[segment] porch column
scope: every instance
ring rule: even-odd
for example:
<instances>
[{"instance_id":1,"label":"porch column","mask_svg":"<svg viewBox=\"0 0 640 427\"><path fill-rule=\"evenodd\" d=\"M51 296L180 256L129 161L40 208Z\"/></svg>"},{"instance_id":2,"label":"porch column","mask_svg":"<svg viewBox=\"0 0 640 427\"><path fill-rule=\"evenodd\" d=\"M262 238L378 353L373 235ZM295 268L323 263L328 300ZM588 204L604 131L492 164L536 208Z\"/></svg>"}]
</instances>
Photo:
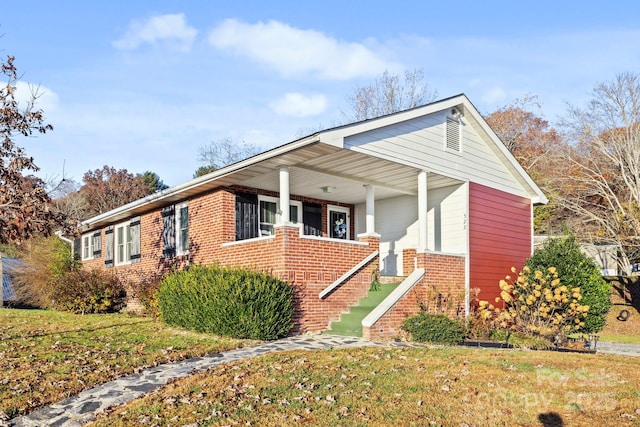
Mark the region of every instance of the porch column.
<instances>
[{"instance_id":1,"label":"porch column","mask_svg":"<svg viewBox=\"0 0 640 427\"><path fill-rule=\"evenodd\" d=\"M420 171L418 175L418 218L419 226L418 253L425 253L427 250L427 244L428 232L427 223L428 219L427 214L428 210L427 195L427 171Z\"/></svg>"},{"instance_id":2,"label":"porch column","mask_svg":"<svg viewBox=\"0 0 640 427\"><path fill-rule=\"evenodd\" d=\"M281 211L280 218L280 224L288 224L290 221L290 197L289 174L289 167L280 167L279 171L279 175L280 211Z\"/></svg>"},{"instance_id":3,"label":"porch column","mask_svg":"<svg viewBox=\"0 0 640 427\"><path fill-rule=\"evenodd\" d=\"M375 216L374 187L370 184L364 185L366 192L366 229L365 233L368 235L372 235L375 234Z\"/></svg>"}]
</instances>

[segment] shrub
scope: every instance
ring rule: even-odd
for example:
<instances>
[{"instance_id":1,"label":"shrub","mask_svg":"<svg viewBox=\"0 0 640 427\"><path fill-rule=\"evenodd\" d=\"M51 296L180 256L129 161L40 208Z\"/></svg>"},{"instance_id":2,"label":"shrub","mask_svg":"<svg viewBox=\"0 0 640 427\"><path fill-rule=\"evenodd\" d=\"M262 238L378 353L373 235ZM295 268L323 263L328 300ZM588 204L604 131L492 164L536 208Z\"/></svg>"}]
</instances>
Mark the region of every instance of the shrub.
<instances>
[{"instance_id":1,"label":"shrub","mask_svg":"<svg viewBox=\"0 0 640 427\"><path fill-rule=\"evenodd\" d=\"M161 282L158 293L158 303L162 318L167 324L214 334L234 337L267 340L277 339L288 335L292 327L293 303L293 289L289 284L262 272L257 272L241 268L232 268L216 266L210 267L194 266L189 269L172 273Z\"/></svg>"},{"instance_id":2,"label":"shrub","mask_svg":"<svg viewBox=\"0 0 640 427\"><path fill-rule=\"evenodd\" d=\"M134 297L138 298L144 310L144 315L155 317L160 317L160 312L158 304L158 296L159 284L162 279L162 275L158 274L152 274L142 278L142 280L134 286L130 286L134 291Z\"/></svg>"},{"instance_id":3,"label":"shrub","mask_svg":"<svg viewBox=\"0 0 640 427\"><path fill-rule=\"evenodd\" d=\"M20 256L22 262L17 269L15 277L14 287L16 294L16 298L20 304L41 308L52 308L54 304L52 295L55 289L58 278L79 268L79 263L73 260L70 245L57 237L36 237L27 242L21 251Z\"/></svg>"},{"instance_id":4,"label":"shrub","mask_svg":"<svg viewBox=\"0 0 640 427\"><path fill-rule=\"evenodd\" d=\"M118 312L125 306L126 294L124 286L114 274L96 269L94 270L77 270L69 272L59 277L56 281L56 286L52 294L53 304L56 309L80 314L89 313L99 313Z\"/></svg>"},{"instance_id":5,"label":"shrub","mask_svg":"<svg viewBox=\"0 0 640 427\"><path fill-rule=\"evenodd\" d=\"M406 318L401 328L410 333L413 341L420 342L425 342L454 345L460 343L464 340L465 334L464 328L460 322L453 320L442 314L431 314L424 312L420 312L419 314Z\"/></svg>"},{"instance_id":6,"label":"shrub","mask_svg":"<svg viewBox=\"0 0 640 427\"><path fill-rule=\"evenodd\" d=\"M525 264L532 270L546 271L549 267L556 266L558 276L571 293L574 288L579 288L582 296L581 303L590 307L588 316L584 319L584 326L580 327L578 332L590 333L600 331L604 325L611 303L610 295L612 286L602 278L600 270L594 261L581 251L578 243L572 235L568 237L548 239L542 248L536 250L533 255Z\"/></svg>"},{"instance_id":7,"label":"shrub","mask_svg":"<svg viewBox=\"0 0 640 427\"><path fill-rule=\"evenodd\" d=\"M549 267L545 273L538 270L532 272L527 265L514 281L509 275L499 283L501 292L495 303L504 302L504 308L497 307L486 301L479 301L479 318L491 321L497 329L507 330L525 335L542 337L552 341L557 336L562 336L584 326L584 319L589 310L589 306L580 304L581 299L580 288L575 287L571 290L561 282L554 267ZM511 272L516 272L514 267Z\"/></svg>"}]
</instances>

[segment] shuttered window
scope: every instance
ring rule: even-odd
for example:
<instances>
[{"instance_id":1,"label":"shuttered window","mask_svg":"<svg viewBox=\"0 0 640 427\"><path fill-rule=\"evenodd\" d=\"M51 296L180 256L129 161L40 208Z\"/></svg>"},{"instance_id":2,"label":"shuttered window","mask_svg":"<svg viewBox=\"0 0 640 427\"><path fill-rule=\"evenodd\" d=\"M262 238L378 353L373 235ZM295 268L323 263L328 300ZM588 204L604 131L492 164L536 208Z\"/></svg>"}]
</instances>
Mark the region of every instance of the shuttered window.
<instances>
[{"instance_id":1,"label":"shuttered window","mask_svg":"<svg viewBox=\"0 0 640 427\"><path fill-rule=\"evenodd\" d=\"M163 251L163 257L167 258L171 258L175 257L176 253L175 219L175 209L173 205L172 206L168 206L162 209L162 221L163 227L162 231Z\"/></svg>"},{"instance_id":2,"label":"shuttered window","mask_svg":"<svg viewBox=\"0 0 640 427\"><path fill-rule=\"evenodd\" d=\"M93 242L93 258L100 258L101 256L102 250L101 231L98 231L93 234L92 238Z\"/></svg>"},{"instance_id":3,"label":"shuttered window","mask_svg":"<svg viewBox=\"0 0 640 427\"><path fill-rule=\"evenodd\" d=\"M114 263L114 226L109 226L105 228L105 267L113 267Z\"/></svg>"},{"instance_id":4,"label":"shuttered window","mask_svg":"<svg viewBox=\"0 0 640 427\"><path fill-rule=\"evenodd\" d=\"M447 116L446 123L446 149L458 152L462 151L461 150L461 133L460 124L458 120L448 117Z\"/></svg>"},{"instance_id":5,"label":"shuttered window","mask_svg":"<svg viewBox=\"0 0 640 427\"><path fill-rule=\"evenodd\" d=\"M258 199L256 195L236 193L235 212L235 228L236 240L243 240L258 237Z\"/></svg>"},{"instance_id":6,"label":"shuttered window","mask_svg":"<svg viewBox=\"0 0 640 427\"><path fill-rule=\"evenodd\" d=\"M130 239L129 242L129 258L130 262L135 263L140 262L141 254L140 226L140 217L136 217L131 220L129 226Z\"/></svg>"}]
</instances>

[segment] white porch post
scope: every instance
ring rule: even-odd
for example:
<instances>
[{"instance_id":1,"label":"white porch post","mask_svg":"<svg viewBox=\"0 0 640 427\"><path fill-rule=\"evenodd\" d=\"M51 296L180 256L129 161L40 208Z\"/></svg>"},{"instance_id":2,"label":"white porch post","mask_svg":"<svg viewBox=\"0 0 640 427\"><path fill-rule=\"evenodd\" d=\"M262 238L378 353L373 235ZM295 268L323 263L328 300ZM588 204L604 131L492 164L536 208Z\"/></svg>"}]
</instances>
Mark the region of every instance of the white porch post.
<instances>
[{"instance_id":1,"label":"white porch post","mask_svg":"<svg viewBox=\"0 0 640 427\"><path fill-rule=\"evenodd\" d=\"M280 208L281 213L280 216L280 224L286 224L290 222L290 196L289 173L289 167L281 167L279 170Z\"/></svg>"},{"instance_id":2,"label":"white porch post","mask_svg":"<svg viewBox=\"0 0 640 427\"><path fill-rule=\"evenodd\" d=\"M428 232L427 223L428 219L427 214L428 210L427 195L427 171L421 171L418 175L418 212L419 232L418 253L425 253L427 250L427 244Z\"/></svg>"},{"instance_id":3,"label":"white porch post","mask_svg":"<svg viewBox=\"0 0 640 427\"><path fill-rule=\"evenodd\" d=\"M371 235L375 234L375 210L374 187L370 184L364 185L366 192L366 234Z\"/></svg>"}]
</instances>

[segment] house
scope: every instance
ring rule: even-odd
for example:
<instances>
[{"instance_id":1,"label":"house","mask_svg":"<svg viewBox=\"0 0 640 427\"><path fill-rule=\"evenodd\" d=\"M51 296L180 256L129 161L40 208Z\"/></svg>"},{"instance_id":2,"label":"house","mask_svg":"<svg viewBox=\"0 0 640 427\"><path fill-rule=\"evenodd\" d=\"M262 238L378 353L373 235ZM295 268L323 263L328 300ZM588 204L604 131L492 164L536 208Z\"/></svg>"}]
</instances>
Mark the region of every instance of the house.
<instances>
[{"instance_id":1,"label":"house","mask_svg":"<svg viewBox=\"0 0 640 427\"><path fill-rule=\"evenodd\" d=\"M20 260L15 258L10 258L4 257L0 252L0 277L2 286L0 290L0 307L9 305L15 301L15 294L12 282L14 272L20 263Z\"/></svg>"},{"instance_id":2,"label":"house","mask_svg":"<svg viewBox=\"0 0 640 427\"><path fill-rule=\"evenodd\" d=\"M459 95L402 112L318 132L84 221L80 249L84 266L110 269L133 283L146 276L191 264L241 265L265 269L296 287L295 333L324 330L368 292L373 273L401 278L402 282L363 322L363 336L382 340L396 336L403 318L418 311L418 303L434 293L450 296L458 313L469 313L471 294L477 288L482 299L491 299L499 294L498 282L515 266L519 268L532 253L532 205L547 202L543 193L510 154L465 95Z\"/></svg>"}]
</instances>

